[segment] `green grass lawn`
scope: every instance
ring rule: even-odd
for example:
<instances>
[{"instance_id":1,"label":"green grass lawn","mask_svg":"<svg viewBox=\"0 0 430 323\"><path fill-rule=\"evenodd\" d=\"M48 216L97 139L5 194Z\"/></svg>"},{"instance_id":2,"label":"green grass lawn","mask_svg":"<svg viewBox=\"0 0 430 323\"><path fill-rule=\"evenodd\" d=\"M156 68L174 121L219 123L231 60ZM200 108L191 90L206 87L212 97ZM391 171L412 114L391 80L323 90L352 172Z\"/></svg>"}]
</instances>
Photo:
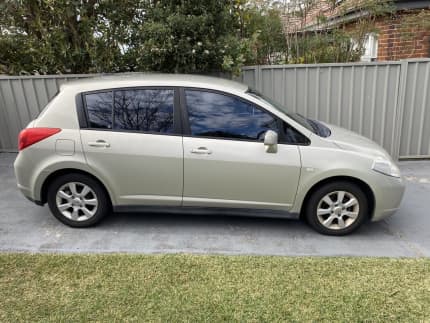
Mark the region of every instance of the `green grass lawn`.
<instances>
[{"instance_id":1,"label":"green grass lawn","mask_svg":"<svg viewBox=\"0 0 430 323\"><path fill-rule=\"evenodd\" d=\"M191 322L212 321L334 321L426 321L430 321L430 259L342 258L301 258L279 257L159 255L90 255L0 254L0 321L110 321L186 321Z\"/></svg>"}]
</instances>

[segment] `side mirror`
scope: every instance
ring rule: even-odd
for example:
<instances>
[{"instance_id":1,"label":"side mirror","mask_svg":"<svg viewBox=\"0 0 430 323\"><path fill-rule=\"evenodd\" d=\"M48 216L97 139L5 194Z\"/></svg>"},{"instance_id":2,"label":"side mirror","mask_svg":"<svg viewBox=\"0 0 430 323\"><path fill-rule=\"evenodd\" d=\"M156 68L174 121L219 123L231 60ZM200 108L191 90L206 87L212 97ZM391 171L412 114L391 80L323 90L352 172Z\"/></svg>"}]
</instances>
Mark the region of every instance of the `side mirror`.
<instances>
[{"instance_id":1,"label":"side mirror","mask_svg":"<svg viewBox=\"0 0 430 323\"><path fill-rule=\"evenodd\" d=\"M266 152L269 153L276 153L277 151L278 138L278 134L274 131L273 130L269 130L265 133L264 138L264 144L266 148Z\"/></svg>"}]
</instances>

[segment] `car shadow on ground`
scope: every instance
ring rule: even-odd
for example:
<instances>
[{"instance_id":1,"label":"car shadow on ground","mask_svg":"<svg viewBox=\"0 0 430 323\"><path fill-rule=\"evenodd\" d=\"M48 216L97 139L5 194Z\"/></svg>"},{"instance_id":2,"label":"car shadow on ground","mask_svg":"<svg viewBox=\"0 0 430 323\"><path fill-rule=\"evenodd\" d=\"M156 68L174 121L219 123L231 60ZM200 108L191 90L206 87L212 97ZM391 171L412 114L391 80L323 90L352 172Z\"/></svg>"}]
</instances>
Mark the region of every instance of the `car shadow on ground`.
<instances>
[{"instance_id":1,"label":"car shadow on ground","mask_svg":"<svg viewBox=\"0 0 430 323\"><path fill-rule=\"evenodd\" d=\"M35 207L28 201L29 207L21 207L15 218L0 218L0 250L42 252L75 252L96 253L100 252L155 253L235 254L255 255L326 256L353 256L357 255L376 256L418 256L400 241L399 237L392 233L385 222L365 224L351 235L339 237L325 236L313 231L304 221L288 219L239 216L230 216L214 214L203 214L139 213L112 213L95 226L87 228L71 228L61 223L51 215L48 207ZM0 212L8 212L7 207Z\"/></svg>"},{"instance_id":2,"label":"car shadow on ground","mask_svg":"<svg viewBox=\"0 0 430 323\"><path fill-rule=\"evenodd\" d=\"M261 232L267 230L269 234L273 234L273 231L282 231L283 233L302 234L325 237L310 228L305 221L300 219L282 218L277 217L273 218L269 216L265 217L238 215L218 214L214 213L204 214L181 214L165 212L139 212L128 213L112 212L95 227L106 229L113 229L117 228L137 230L140 226L141 228L148 227L170 229L205 230L221 230L233 228L253 231L257 230ZM381 223L373 223L368 221L353 234L376 234L387 233L385 226Z\"/></svg>"},{"instance_id":3,"label":"car shadow on ground","mask_svg":"<svg viewBox=\"0 0 430 323\"><path fill-rule=\"evenodd\" d=\"M427 203L430 186L430 162L403 162L402 167L407 185L407 189L400 210L392 217L377 223L366 223L351 235L340 237L324 236L312 230L302 221L280 218L255 217L219 214L183 214L143 212L139 213L112 213L96 226L90 228L78 229L71 228L61 223L52 216L47 206L38 207L23 197L16 187L12 164L15 154L0 154L0 250L6 251L57 252L122 252L145 253L173 253L178 252L195 253L242 254L327 256L368 256L415 257L430 256L429 220Z\"/></svg>"}]
</instances>

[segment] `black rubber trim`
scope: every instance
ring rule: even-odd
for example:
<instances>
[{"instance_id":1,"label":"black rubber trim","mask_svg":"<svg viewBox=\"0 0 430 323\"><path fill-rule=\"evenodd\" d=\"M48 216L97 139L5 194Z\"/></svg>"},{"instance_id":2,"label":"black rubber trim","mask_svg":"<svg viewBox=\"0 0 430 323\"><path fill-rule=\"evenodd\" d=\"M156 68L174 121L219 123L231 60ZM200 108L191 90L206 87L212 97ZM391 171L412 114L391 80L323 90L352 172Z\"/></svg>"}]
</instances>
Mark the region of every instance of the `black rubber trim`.
<instances>
[{"instance_id":1,"label":"black rubber trim","mask_svg":"<svg viewBox=\"0 0 430 323\"><path fill-rule=\"evenodd\" d=\"M113 207L113 211L120 213L156 213L177 214L210 215L236 216L255 217L276 218L299 219L299 213L284 211L280 210L262 209L237 208L211 207L183 206L177 206L133 205L118 205Z\"/></svg>"},{"instance_id":2,"label":"black rubber trim","mask_svg":"<svg viewBox=\"0 0 430 323\"><path fill-rule=\"evenodd\" d=\"M28 200L36 204L37 205L42 206L46 203L44 203L38 200L35 200L27 196L25 196Z\"/></svg>"},{"instance_id":3,"label":"black rubber trim","mask_svg":"<svg viewBox=\"0 0 430 323\"><path fill-rule=\"evenodd\" d=\"M231 97L240 100L245 103L254 106L259 109L271 115L277 122L278 127L280 132L279 137L279 144L292 145L303 146L307 146L311 144L310 139L299 131L294 127L284 120L257 104L248 100L238 96L231 93L225 92L218 90L204 88L194 87L180 87L180 98L182 113L182 124L183 136L188 137L211 139L226 140L240 141L255 142L261 142L261 141L249 139L237 138L218 137L204 136L200 136L192 135L189 123L188 110L186 104L185 90L198 91L202 91L219 94ZM287 142L285 136L282 122L287 124L305 138L306 142L302 143L295 143Z\"/></svg>"},{"instance_id":4,"label":"black rubber trim","mask_svg":"<svg viewBox=\"0 0 430 323\"><path fill-rule=\"evenodd\" d=\"M87 128L88 126L87 117L84 106L83 97L82 93L80 93L75 96L77 114L80 128Z\"/></svg>"},{"instance_id":5,"label":"black rubber trim","mask_svg":"<svg viewBox=\"0 0 430 323\"><path fill-rule=\"evenodd\" d=\"M174 134L177 135L182 135L182 116L181 111L182 111L180 103L180 90L177 86L174 89L174 112L173 110L174 116L173 114L174 120L173 118L174 126Z\"/></svg>"},{"instance_id":6,"label":"black rubber trim","mask_svg":"<svg viewBox=\"0 0 430 323\"><path fill-rule=\"evenodd\" d=\"M167 135L171 135L175 136L182 135L182 123L180 101L179 87L171 86L132 86L130 87L108 88L91 91L86 91L82 92L77 95L76 104L77 108L80 127L81 129L90 130L101 131L124 132L129 132L147 134ZM140 90L138 89L149 90L159 89L166 90L174 90L174 108L173 110L174 118L173 122L174 126L174 133L165 133L145 131L135 130L113 129L114 121L114 109L115 91L136 90ZM104 92L112 92L112 129L104 128L93 128L89 127L87 110L85 103L84 96L88 94L101 93ZM79 117L80 113L83 116Z\"/></svg>"},{"instance_id":7,"label":"black rubber trim","mask_svg":"<svg viewBox=\"0 0 430 323\"><path fill-rule=\"evenodd\" d=\"M185 136L192 136L191 133L189 121L188 111L186 106L185 95L185 90L182 86L179 91L180 95L180 107L181 111L182 127L182 135Z\"/></svg>"},{"instance_id":8,"label":"black rubber trim","mask_svg":"<svg viewBox=\"0 0 430 323\"><path fill-rule=\"evenodd\" d=\"M137 86L133 87L129 87L109 88L82 92L76 95L76 107L79 123L81 129L100 131L123 132L129 132L147 134L178 136L192 137L210 139L239 141L256 142L261 142L256 140L236 138L229 138L204 136L192 136L189 122L188 111L186 105L185 90L200 90L230 96L252 105L270 114L276 119L280 130L279 139L279 144L303 146L308 146L311 142L309 138L282 119L255 103L230 93L211 89L195 87L156 86ZM112 97L114 101L114 92L117 90L131 90L133 89L170 89L174 90L174 133L170 133L148 132L131 130L117 129L93 128L89 127L88 118L85 105L84 97L86 94L90 94L104 92L112 92ZM286 141L285 134L283 130L283 123L286 123L305 138L307 142L301 143L291 143Z\"/></svg>"}]
</instances>

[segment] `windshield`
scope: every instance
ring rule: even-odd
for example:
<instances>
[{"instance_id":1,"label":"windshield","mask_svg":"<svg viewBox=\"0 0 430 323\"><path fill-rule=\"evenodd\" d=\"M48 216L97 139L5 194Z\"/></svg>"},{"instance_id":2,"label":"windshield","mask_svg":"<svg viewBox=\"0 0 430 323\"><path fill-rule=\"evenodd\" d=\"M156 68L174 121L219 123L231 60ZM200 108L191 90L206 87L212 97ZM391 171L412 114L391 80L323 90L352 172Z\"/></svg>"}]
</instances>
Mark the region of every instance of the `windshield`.
<instances>
[{"instance_id":1,"label":"windshield","mask_svg":"<svg viewBox=\"0 0 430 323\"><path fill-rule=\"evenodd\" d=\"M310 119L303 116L301 114L288 112L286 108L282 105L274 100L267 97L257 91L252 89L248 89L247 93L265 103L270 105L279 111L285 114L296 122L310 131L322 137L326 137L330 136L331 132L329 128L324 125L319 121Z\"/></svg>"}]
</instances>

